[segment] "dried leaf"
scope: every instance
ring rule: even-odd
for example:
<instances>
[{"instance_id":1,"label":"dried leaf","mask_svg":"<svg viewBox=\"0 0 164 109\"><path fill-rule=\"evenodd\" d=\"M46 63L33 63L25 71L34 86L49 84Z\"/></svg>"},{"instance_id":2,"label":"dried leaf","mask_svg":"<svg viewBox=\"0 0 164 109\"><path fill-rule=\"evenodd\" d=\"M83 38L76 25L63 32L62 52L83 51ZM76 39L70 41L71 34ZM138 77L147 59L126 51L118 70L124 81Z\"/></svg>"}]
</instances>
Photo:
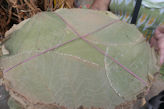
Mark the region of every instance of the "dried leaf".
<instances>
[{"instance_id":1,"label":"dried leaf","mask_svg":"<svg viewBox=\"0 0 164 109\"><path fill-rule=\"evenodd\" d=\"M153 74L158 70L158 66L156 66L157 59L153 50L145 40L135 26L117 20L116 18L105 12L93 11L94 10L73 9L69 10L65 9L61 9L53 13L49 12L39 13L30 19L19 29L9 35L10 38L6 41L5 46L10 50L10 56L1 57L0 65L4 67L4 78L6 86L9 90L12 97L18 101L19 103L27 108L40 109L47 106L47 109L55 108L60 109L76 109L80 107L91 109L115 109L118 105L126 107L127 101L131 102L135 101L138 94L144 91L147 86L130 74L107 56L108 54L132 71L148 84L148 73ZM74 30L75 30L82 36L88 35L85 39L99 48L107 54L103 56L98 50L80 38ZM43 52L44 54L39 53L45 50L53 47L57 45L56 49L54 49L48 52ZM63 42L65 45L59 47ZM61 16L65 20L60 19ZM75 38L77 40L70 41Z\"/></svg>"}]
</instances>

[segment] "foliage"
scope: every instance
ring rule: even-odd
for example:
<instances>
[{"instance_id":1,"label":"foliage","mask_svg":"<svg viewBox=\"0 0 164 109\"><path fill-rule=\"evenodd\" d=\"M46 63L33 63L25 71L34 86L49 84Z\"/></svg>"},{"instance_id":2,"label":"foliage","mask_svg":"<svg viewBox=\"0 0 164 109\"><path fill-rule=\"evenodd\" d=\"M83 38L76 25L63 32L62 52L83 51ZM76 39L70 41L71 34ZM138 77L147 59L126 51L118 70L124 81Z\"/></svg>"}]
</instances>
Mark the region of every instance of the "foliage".
<instances>
[{"instance_id":1,"label":"foliage","mask_svg":"<svg viewBox=\"0 0 164 109\"><path fill-rule=\"evenodd\" d=\"M13 98L25 108L36 109L63 109L90 108L95 109L100 108L109 109L113 109L124 104L133 103L136 99L137 95L144 92L149 84L148 75L155 73L158 69L156 62L155 52L150 47L142 35L135 26L120 21L110 13L106 12L102 12L84 9L61 9L54 12L45 12L39 13L26 21L19 24L20 28L10 34L8 41L4 44L11 54L8 56L4 56L1 58L0 65L3 69L5 84ZM132 71L125 70L123 66L130 70ZM134 71L137 76L132 75ZM123 65L122 67L118 62Z\"/></svg>"}]
</instances>

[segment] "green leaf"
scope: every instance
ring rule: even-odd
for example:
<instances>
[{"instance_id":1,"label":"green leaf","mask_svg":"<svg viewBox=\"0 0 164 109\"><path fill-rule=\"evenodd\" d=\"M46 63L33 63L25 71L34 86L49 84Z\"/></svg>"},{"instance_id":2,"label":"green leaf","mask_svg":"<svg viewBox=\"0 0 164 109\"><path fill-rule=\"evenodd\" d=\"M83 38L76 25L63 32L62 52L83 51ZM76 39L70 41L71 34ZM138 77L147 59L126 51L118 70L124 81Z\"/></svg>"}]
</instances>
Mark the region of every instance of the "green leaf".
<instances>
[{"instance_id":1,"label":"green leaf","mask_svg":"<svg viewBox=\"0 0 164 109\"><path fill-rule=\"evenodd\" d=\"M73 9L69 10L65 9L60 9L54 13L48 12L43 12L36 15L27 21L22 27L22 28L12 33L9 40L5 43L6 47L10 52L10 56L1 57L0 65L5 69L4 79L7 88L8 87L10 92L15 92L10 95L15 99L20 98L16 101L21 102L22 99L29 105L26 105L37 109L41 109L46 106L53 106L59 108L65 107L71 109L75 109L81 106L88 108L94 107L97 108L113 109L117 106L128 101L133 101L139 93L143 92L146 86L109 58L98 51L83 40L79 39L73 41L46 53L35 57L28 61L23 61L45 50L61 44L74 38L78 38L77 34L59 17L56 13L62 17L82 36L91 33L93 33L86 37L87 40L105 52L106 54L111 56L132 71L148 84L148 73L154 74L158 69L155 53L150 47L135 26L119 21L109 13L83 9ZM104 28L104 26L113 22L114 21L116 22ZM51 108L46 107L47 109Z\"/></svg>"}]
</instances>

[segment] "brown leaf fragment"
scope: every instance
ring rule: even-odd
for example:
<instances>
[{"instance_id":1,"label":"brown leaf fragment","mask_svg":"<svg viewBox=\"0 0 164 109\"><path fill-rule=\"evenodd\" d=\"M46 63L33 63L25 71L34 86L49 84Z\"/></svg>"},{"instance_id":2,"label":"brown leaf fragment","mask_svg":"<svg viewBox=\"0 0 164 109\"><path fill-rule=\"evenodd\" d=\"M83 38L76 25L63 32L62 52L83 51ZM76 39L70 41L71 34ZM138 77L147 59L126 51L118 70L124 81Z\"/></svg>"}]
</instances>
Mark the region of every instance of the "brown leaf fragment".
<instances>
[{"instance_id":1,"label":"brown leaf fragment","mask_svg":"<svg viewBox=\"0 0 164 109\"><path fill-rule=\"evenodd\" d=\"M3 77L3 73L0 69L0 79L4 78Z\"/></svg>"},{"instance_id":2,"label":"brown leaf fragment","mask_svg":"<svg viewBox=\"0 0 164 109\"><path fill-rule=\"evenodd\" d=\"M134 101L128 101L115 107L115 109L133 109L133 104L136 102Z\"/></svg>"}]
</instances>

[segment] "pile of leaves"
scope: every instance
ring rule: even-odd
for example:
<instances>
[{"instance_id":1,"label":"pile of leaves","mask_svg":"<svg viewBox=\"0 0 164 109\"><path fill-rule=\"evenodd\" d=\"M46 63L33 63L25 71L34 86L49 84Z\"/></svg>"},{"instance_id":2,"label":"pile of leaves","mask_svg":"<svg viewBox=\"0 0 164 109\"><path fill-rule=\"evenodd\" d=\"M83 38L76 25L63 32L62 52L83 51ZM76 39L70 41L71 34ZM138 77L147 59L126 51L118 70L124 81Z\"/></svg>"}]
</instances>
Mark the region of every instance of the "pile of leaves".
<instances>
[{"instance_id":1,"label":"pile of leaves","mask_svg":"<svg viewBox=\"0 0 164 109\"><path fill-rule=\"evenodd\" d=\"M121 21L110 12L102 12L84 9L60 9L54 12L42 12L24 21L12 28L13 32L9 34L9 39L4 44L4 45L10 54L6 56L1 57L0 65L3 69L3 82L6 88L9 92L11 96L9 100L9 107L18 107L20 103L20 109L101 109L134 109L133 105L136 100L145 96L152 82L150 78L154 73L158 71L157 60L154 50L149 45L141 34L134 25L127 24Z\"/></svg>"},{"instance_id":2,"label":"pile of leaves","mask_svg":"<svg viewBox=\"0 0 164 109\"><path fill-rule=\"evenodd\" d=\"M0 40L2 41L4 39L4 35L7 30L11 28L13 24L17 24L26 19L31 17L37 13L43 11L53 11L60 8L72 8L73 6L73 1L75 0L0 0L0 33Z\"/></svg>"}]
</instances>

